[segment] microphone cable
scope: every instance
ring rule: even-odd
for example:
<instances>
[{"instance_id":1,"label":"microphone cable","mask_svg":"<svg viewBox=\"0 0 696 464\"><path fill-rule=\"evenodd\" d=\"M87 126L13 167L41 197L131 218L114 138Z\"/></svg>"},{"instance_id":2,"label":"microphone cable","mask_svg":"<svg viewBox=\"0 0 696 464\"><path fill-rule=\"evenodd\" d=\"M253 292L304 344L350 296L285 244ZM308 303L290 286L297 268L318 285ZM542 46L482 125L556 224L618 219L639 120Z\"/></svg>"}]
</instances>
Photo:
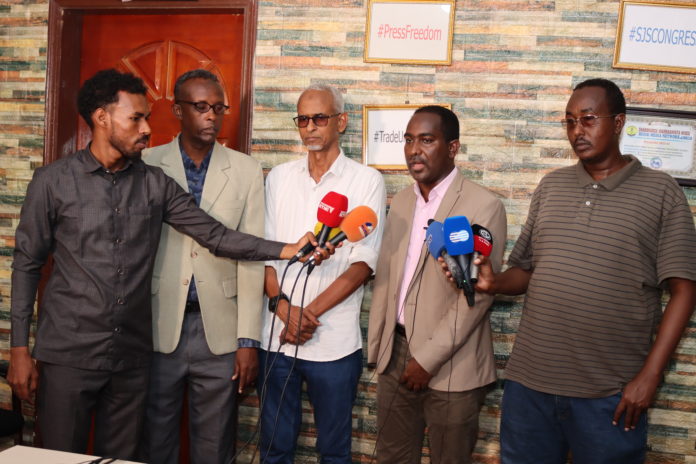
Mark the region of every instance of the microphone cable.
<instances>
[{"instance_id":1,"label":"microphone cable","mask_svg":"<svg viewBox=\"0 0 696 464\"><path fill-rule=\"evenodd\" d=\"M299 344L302 325L302 317L304 309L304 303L306 294L306 290L309 278L309 271L305 277L302 292L301 301L299 309L297 335L297 341L292 358L292 363L282 388L279 399L270 440L268 445L269 451L273 443L275 436L283 400L285 395L288 384L293 373L297 362L300 343ZM301 275L301 271L300 271L293 287L293 291ZM289 310L286 326L286 330L288 330L289 324L290 312ZM265 457L261 462L261 464L265 463L268 456L268 452ZM306 267L304 263L302 269ZM278 350L280 350L280 345Z\"/></svg>"},{"instance_id":2,"label":"microphone cable","mask_svg":"<svg viewBox=\"0 0 696 464\"><path fill-rule=\"evenodd\" d=\"M449 358L450 370L446 392L447 396L446 403L450 402L451 383L453 372L453 358L455 351L455 345L459 312L460 310L460 301L461 295L457 295L455 311L454 330L452 338L452 344ZM422 282L422 276L427 261L427 257L423 262L414 278L418 278L418 286L416 290L414 310L412 316L411 331L406 337L408 352L410 354L410 344L415 328L415 322L418 305L417 304ZM387 408L385 423L391 413L391 409L400 388L402 388L402 384L399 384L394 392ZM382 429L378 427L373 451L370 459L370 463L375 462L377 445ZM408 360L405 356L401 370L402 374L408 362ZM386 352L386 348L378 357L377 365ZM446 409L445 423L447 423L449 412L449 408ZM445 434L441 435L441 446L444 441ZM391 335L390 340L394 337L395 330ZM371 381L375 373L368 379ZM461 289L457 289L458 294ZM431 436L428 436L429 441Z\"/></svg>"},{"instance_id":3,"label":"microphone cable","mask_svg":"<svg viewBox=\"0 0 696 464\"><path fill-rule=\"evenodd\" d=\"M416 290L414 310L413 314L410 334L405 335L408 351L410 354L410 341L415 329L415 318L418 305L418 298L422 283L422 274L427 261L427 256L413 277L418 279L418 286ZM393 393L388 405L385 420L386 422L391 412L392 406L400 388L401 390L403 384L399 383ZM370 463L374 462L376 458L376 449L378 444L382 429L378 424L374 447L370 459ZM408 356L405 356L401 368L401 374L404 371L408 361ZM377 357L379 358L386 353L386 349ZM394 338L395 330L392 333L392 338ZM406 298L403 303L406 304ZM397 315L399 310L397 307ZM394 322L395 325L399 322ZM378 358L377 365L379 362Z\"/></svg>"},{"instance_id":4,"label":"microphone cable","mask_svg":"<svg viewBox=\"0 0 696 464\"><path fill-rule=\"evenodd\" d=\"M261 414L265 398L266 390L266 382L271 369L276 357L273 358L273 363L269 364L268 361L272 352L270 348L272 344L274 330L277 314L273 313L269 338L269 349L267 352L267 361L264 365L263 380L263 386L261 390L256 392L259 399L259 414L252 434L250 438L244 442L240 449L238 449L228 464L233 464L241 454L254 440L260 432L261 426ZM283 272L279 286L281 294L286 276L291 264L287 263ZM250 462L253 463L254 458L258 449L258 441ZM294 284L289 299L291 300L297 280L297 278ZM276 355L280 350L280 343Z\"/></svg>"}]
</instances>

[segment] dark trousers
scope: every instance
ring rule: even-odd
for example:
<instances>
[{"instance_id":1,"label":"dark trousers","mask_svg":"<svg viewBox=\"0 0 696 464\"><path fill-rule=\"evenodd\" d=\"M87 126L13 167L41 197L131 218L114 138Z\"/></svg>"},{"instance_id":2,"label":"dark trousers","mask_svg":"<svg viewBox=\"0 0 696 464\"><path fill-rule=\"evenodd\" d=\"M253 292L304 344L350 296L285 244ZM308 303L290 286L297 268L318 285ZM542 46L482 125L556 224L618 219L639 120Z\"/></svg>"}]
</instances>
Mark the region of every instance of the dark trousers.
<instances>
[{"instance_id":1,"label":"dark trousers","mask_svg":"<svg viewBox=\"0 0 696 464\"><path fill-rule=\"evenodd\" d=\"M462 392L450 392L428 389L416 392L407 389L399 380L410 357L407 340L403 335L395 334L392 356L386 371L378 376L377 395L377 416L378 424L377 447L377 459L380 464L416 464L421 462L421 453L426 425L428 430L432 464L466 464L471 462L471 458L478 436L478 421L480 409L485 399L487 387L482 387Z\"/></svg>"},{"instance_id":2,"label":"dark trousers","mask_svg":"<svg viewBox=\"0 0 696 464\"><path fill-rule=\"evenodd\" d=\"M144 367L114 372L110 371L81 369L53 364L41 363L39 386L37 397L37 415L44 448L80 453L86 453L93 411L95 415L94 444L94 454L101 456L116 457L122 459L134 459L142 428L149 369Z\"/></svg>"},{"instance_id":3,"label":"dark trousers","mask_svg":"<svg viewBox=\"0 0 696 464\"><path fill-rule=\"evenodd\" d=\"M358 350L352 354L338 360L325 362L317 362L297 359L293 369L293 359L282 354L270 353L260 349L259 378L259 390L264 397L261 412L261 432L260 439L261 461L268 464L292 464L301 423L302 414L301 395L303 382L306 382L308 395L314 410L314 415L317 432L317 449L321 457L321 464L351 464L352 407L356 396L358 380L362 371L362 351ZM264 384L264 372L268 364L272 365L269 375Z\"/></svg>"},{"instance_id":4,"label":"dark trousers","mask_svg":"<svg viewBox=\"0 0 696 464\"><path fill-rule=\"evenodd\" d=\"M216 355L211 352L206 341L200 312L186 313L179 343L175 351L168 354L154 353L151 371L151 377L146 410L146 424L143 439L143 460L151 464L168 464L178 462L180 443L180 424L184 393L188 391L189 431L191 464L229 464L233 457L235 441L235 417L234 412L237 382L231 380L235 364L235 353Z\"/></svg>"},{"instance_id":5,"label":"dark trousers","mask_svg":"<svg viewBox=\"0 0 696 464\"><path fill-rule=\"evenodd\" d=\"M647 415L643 413L635 430L624 431L623 418L617 426L612 425L614 411L621 398L620 394L602 398L578 398L547 394L530 389L516 382L509 380L505 383L502 406L501 435L501 463L506 464L565 464L570 449L574 464L641 464L645 459L647 436Z\"/></svg>"}]
</instances>

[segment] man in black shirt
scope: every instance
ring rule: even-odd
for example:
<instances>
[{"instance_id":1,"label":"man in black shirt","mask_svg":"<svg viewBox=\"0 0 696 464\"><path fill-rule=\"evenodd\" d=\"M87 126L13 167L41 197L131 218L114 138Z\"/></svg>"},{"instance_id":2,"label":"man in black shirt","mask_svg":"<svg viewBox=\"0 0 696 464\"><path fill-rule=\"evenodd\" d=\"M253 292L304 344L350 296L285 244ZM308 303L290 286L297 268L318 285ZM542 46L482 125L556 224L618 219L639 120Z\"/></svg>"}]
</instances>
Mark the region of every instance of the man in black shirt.
<instances>
[{"instance_id":1,"label":"man in black shirt","mask_svg":"<svg viewBox=\"0 0 696 464\"><path fill-rule=\"evenodd\" d=\"M38 385L37 406L44 447L75 452L86 451L92 411L96 411L94 454L131 459L140 437L152 344L151 313L151 276L163 222L188 235L218 256L249 260L288 259L309 239L309 235L292 245L271 242L224 227L196 206L195 200L160 169L144 164L139 157L149 140L150 128L147 121L150 112L143 81L131 75L109 70L99 72L83 84L78 97L78 111L94 132L90 147L37 170L30 182L17 229L12 278L10 383L19 397L28 400ZM33 353L28 350L29 329L42 266L52 253L54 266L43 297ZM33 358L42 362L40 382Z\"/></svg>"}]
</instances>

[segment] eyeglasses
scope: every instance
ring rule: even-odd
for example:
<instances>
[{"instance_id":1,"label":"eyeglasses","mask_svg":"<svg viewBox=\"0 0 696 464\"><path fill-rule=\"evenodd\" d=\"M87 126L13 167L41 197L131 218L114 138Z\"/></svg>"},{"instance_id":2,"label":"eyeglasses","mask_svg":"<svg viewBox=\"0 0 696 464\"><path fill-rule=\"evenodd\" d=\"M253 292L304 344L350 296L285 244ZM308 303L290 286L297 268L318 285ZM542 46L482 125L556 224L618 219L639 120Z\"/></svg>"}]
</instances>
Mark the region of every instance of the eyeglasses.
<instances>
[{"instance_id":1,"label":"eyeglasses","mask_svg":"<svg viewBox=\"0 0 696 464\"><path fill-rule=\"evenodd\" d=\"M578 123L582 125L582 127L586 128L595 126L599 123L599 119L608 118L613 118L619 114L615 114L606 116L600 116L589 114L576 118L568 117L560 121L562 126L568 129L572 129L576 127Z\"/></svg>"},{"instance_id":2,"label":"eyeglasses","mask_svg":"<svg viewBox=\"0 0 696 464\"><path fill-rule=\"evenodd\" d=\"M294 117L293 120L298 128L306 128L308 125L311 119L315 125L319 127L323 127L327 126L330 118L331 118L339 115L343 113L338 113L330 115L318 114L313 116L301 115Z\"/></svg>"},{"instance_id":3,"label":"eyeglasses","mask_svg":"<svg viewBox=\"0 0 696 464\"><path fill-rule=\"evenodd\" d=\"M212 105L204 101L199 101L195 102L191 101L177 100L176 103L184 103L192 105L197 112L202 113L206 113L212 109L215 114L220 115L224 113L224 112L230 107L221 103L217 103Z\"/></svg>"}]
</instances>

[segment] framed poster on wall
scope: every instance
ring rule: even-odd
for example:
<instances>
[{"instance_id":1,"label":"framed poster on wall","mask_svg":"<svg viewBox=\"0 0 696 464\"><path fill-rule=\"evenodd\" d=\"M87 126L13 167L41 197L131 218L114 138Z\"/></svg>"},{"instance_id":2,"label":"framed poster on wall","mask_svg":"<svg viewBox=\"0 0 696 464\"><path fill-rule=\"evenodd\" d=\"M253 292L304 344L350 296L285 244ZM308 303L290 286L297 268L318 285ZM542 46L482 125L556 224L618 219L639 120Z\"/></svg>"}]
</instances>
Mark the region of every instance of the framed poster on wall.
<instances>
[{"instance_id":1,"label":"framed poster on wall","mask_svg":"<svg viewBox=\"0 0 696 464\"><path fill-rule=\"evenodd\" d=\"M369 0L366 27L364 61L369 62L418 64L435 64L450 65L455 12L455 0Z\"/></svg>"},{"instance_id":2,"label":"framed poster on wall","mask_svg":"<svg viewBox=\"0 0 696 464\"><path fill-rule=\"evenodd\" d=\"M412 104L408 105L363 105L363 163L380 170L407 170L404 155L404 135L409 121L416 109L427 104ZM450 104L441 104L444 108L452 109Z\"/></svg>"},{"instance_id":3,"label":"framed poster on wall","mask_svg":"<svg viewBox=\"0 0 696 464\"><path fill-rule=\"evenodd\" d=\"M613 67L620 68L666 71L686 73L696 73L696 3L660 3L652 1L630 0L621 0L614 53Z\"/></svg>"},{"instance_id":4,"label":"framed poster on wall","mask_svg":"<svg viewBox=\"0 0 696 464\"><path fill-rule=\"evenodd\" d=\"M680 185L691 186L696 186L696 112L692 112L628 107L626 114L626 122L623 129L620 145L621 153L634 155L645 166L664 171L674 176Z\"/></svg>"}]
</instances>

